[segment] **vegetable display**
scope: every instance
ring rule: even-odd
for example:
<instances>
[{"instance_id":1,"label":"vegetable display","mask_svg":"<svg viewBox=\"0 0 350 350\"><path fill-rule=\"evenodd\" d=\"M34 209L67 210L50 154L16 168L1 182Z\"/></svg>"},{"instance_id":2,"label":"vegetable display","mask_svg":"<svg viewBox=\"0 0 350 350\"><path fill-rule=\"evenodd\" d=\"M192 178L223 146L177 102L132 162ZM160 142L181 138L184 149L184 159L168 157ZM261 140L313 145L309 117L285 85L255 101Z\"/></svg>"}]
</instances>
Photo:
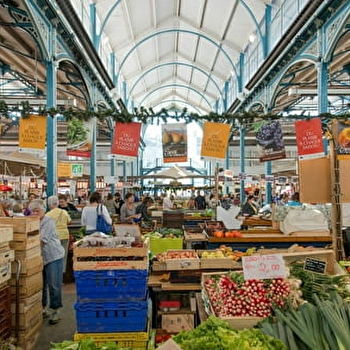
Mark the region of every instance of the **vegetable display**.
<instances>
[{"instance_id":1,"label":"vegetable display","mask_svg":"<svg viewBox=\"0 0 350 350\"><path fill-rule=\"evenodd\" d=\"M332 291L329 295L329 300L321 299L314 293L314 299L315 305L307 302L300 306L297 311L293 310L282 311L277 309L275 310L275 317L270 319L266 319L259 324L259 328L266 334L270 335L283 341L289 350L297 350L302 349L309 350L344 350L349 348L350 340L350 304L340 297L338 293Z\"/></svg>"},{"instance_id":2,"label":"vegetable display","mask_svg":"<svg viewBox=\"0 0 350 350\"><path fill-rule=\"evenodd\" d=\"M285 350L286 346L281 341L263 333L257 329L253 329L235 330L230 327L228 323L212 315L203 323L202 323L193 330L179 333L173 337L174 341L184 350L266 350Z\"/></svg>"},{"instance_id":3,"label":"vegetable display","mask_svg":"<svg viewBox=\"0 0 350 350\"><path fill-rule=\"evenodd\" d=\"M143 235L143 237L162 238L174 238L183 237L183 229L171 228L160 227L155 230L151 232L149 232Z\"/></svg>"},{"instance_id":4,"label":"vegetable display","mask_svg":"<svg viewBox=\"0 0 350 350\"><path fill-rule=\"evenodd\" d=\"M60 343L51 343L51 347L50 350L119 350L120 348L116 342L106 342L100 345L98 345L91 339L87 339L85 340L81 340L78 342L66 340Z\"/></svg>"},{"instance_id":5,"label":"vegetable display","mask_svg":"<svg viewBox=\"0 0 350 350\"><path fill-rule=\"evenodd\" d=\"M250 279L245 281L242 273L232 271L225 274L219 275L213 275L203 283L216 316L246 316L265 317L270 316L274 305L282 307L287 299L291 291L290 284L287 280L283 279L262 280Z\"/></svg>"}]
</instances>

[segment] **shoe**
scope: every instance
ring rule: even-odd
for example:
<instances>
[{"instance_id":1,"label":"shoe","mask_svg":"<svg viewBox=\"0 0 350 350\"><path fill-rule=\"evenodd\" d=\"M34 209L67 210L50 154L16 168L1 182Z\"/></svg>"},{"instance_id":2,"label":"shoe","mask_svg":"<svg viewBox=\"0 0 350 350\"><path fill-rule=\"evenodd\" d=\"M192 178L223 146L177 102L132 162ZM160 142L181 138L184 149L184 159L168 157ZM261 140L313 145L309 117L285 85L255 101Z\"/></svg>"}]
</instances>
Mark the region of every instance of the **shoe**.
<instances>
[{"instance_id":1,"label":"shoe","mask_svg":"<svg viewBox=\"0 0 350 350\"><path fill-rule=\"evenodd\" d=\"M46 308L44 308L42 312L43 318L47 318L50 317L50 311Z\"/></svg>"},{"instance_id":2,"label":"shoe","mask_svg":"<svg viewBox=\"0 0 350 350\"><path fill-rule=\"evenodd\" d=\"M53 310L53 311L49 320L49 324L53 325L59 323L60 321L59 311L57 310Z\"/></svg>"}]
</instances>

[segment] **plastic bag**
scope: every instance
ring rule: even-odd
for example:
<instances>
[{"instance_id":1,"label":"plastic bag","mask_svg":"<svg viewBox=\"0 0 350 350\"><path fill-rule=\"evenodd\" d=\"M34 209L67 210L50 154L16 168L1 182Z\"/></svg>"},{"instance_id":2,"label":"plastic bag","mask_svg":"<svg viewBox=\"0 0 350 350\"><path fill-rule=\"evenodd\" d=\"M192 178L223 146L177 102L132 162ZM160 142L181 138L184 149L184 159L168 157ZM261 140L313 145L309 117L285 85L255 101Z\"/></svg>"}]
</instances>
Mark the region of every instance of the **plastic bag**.
<instances>
[{"instance_id":1,"label":"plastic bag","mask_svg":"<svg viewBox=\"0 0 350 350\"><path fill-rule=\"evenodd\" d=\"M96 230L100 232L108 234L112 232L112 225L107 223L103 215L102 210L102 206L100 205L98 205L97 210L97 215Z\"/></svg>"}]
</instances>

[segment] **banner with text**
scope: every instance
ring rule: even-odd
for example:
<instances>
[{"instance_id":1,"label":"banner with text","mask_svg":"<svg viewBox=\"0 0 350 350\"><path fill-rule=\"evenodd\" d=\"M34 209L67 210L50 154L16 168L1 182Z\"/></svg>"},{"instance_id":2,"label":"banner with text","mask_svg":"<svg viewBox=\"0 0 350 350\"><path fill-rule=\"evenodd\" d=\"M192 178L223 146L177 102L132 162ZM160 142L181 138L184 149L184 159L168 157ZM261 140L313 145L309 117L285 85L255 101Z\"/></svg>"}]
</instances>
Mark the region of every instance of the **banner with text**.
<instances>
[{"instance_id":1,"label":"banner with text","mask_svg":"<svg viewBox=\"0 0 350 350\"><path fill-rule=\"evenodd\" d=\"M324 147L322 137L322 127L320 118L311 118L313 119L305 120L295 121L295 126L297 145L299 159L306 159L322 157L324 156Z\"/></svg>"},{"instance_id":2,"label":"banner with text","mask_svg":"<svg viewBox=\"0 0 350 350\"><path fill-rule=\"evenodd\" d=\"M271 121L269 122L262 122L254 124L255 133L259 154L259 158L260 162L268 161L286 158L285 147L283 141L283 137L282 132L281 125L279 121Z\"/></svg>"},{"instance_id":3,"label":"banner with text","mask_svg":"<svg viewBox=\"0 0 350 350\"><path fill-rule=\"evenodd\" d=\"M163 158L163 163L180 162L187 162L187 125L182 123L175 124L162 124L162 136Z\"/></svg>"},{"instance_id":4,"label":"banner with text","mask_svg":"<svg viewBox=\"0 0 350 350\"><path fill-rule=\"evenodd\" d=\"M73 117L68 121L67 136L67 150L66 154L70 156L75 156L89 158L91 157L92 143L94 120L93 118L87 120L83 120Z\"/></svg>"},{"instance_id":5,"label":"banner with text","mask_svg":"<svg viewBox=\"0 0 350 350\"><path fill-rule=\"evenodd\" d=\"M37 149L41 150L45 149L46 137L46 116L30 115L28 118L20 119L19 126L19 147L27 149Z\"/></svg>"},{"instance_id":6,"label":"banner with text","mask_svg":"<svg viewBox=\"0 0 350 350\"><path fill-rule=\"evenodd\" d=\"M123 159L127 159L134 158L138 156L140 137L141 123L131 122L133 123L116 123L115 127L114 138L111 150L112 155L116 155L117 158Z\"/></svg>"},{"instance_id":7,"label":"banner with text","mask_svg":"<svg viewBox=\"0 0 350 350\"><path fill-rule=\"evenodd\" d=\"M341 160L349 160L350 158L350 123L348 122L342 122L338 121L337 127L338 125L337 135L338 145L337 158Z\"/></svg>"},{"instance_id":8,"label":"banner with text","mask_svg":"<svg viewBox=\"0 0 350 350\"><path fill-rule=\"evenodd\" d=\"M226 156L226 154L230 132L230 125L228 124L217 123L209 122L205 122L203 129L203 136L201 148L201 157L209 159L224 159Z\"/></svg>"}]
</instances>

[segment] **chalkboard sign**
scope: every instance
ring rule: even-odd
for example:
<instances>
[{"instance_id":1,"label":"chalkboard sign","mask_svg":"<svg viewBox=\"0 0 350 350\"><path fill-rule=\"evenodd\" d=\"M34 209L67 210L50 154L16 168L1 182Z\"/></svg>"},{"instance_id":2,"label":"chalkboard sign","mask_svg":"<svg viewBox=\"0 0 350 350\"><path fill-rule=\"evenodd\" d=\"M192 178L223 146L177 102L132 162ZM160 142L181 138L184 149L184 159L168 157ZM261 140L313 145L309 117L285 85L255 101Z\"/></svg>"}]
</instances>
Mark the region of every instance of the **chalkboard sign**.
<instances>
[{"instance_id":1,"label":"chalkboard sign","mask_svg":"<svg viewBox=\"0 0 350 350\"><path fill-rule=\"evenodd\" d=\"M305 260L304 266L304 270L310 271L315 273L324 274L325 274L327 263L326 261L307 257Z\"/></svg>"}]
</instances>

